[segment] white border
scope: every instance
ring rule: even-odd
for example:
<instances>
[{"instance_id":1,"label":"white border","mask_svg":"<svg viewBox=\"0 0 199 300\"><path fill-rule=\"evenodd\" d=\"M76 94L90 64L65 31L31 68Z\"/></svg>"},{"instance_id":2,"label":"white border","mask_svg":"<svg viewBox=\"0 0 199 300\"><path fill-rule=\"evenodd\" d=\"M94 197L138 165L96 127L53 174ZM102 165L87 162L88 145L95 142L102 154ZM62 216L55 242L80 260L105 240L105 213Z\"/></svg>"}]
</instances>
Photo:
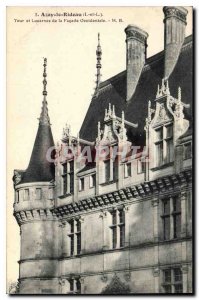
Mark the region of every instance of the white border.
<instances>
[{"instance_id":1,"label":"white border","mask_svg":"<svg viewBox=\"0 0 199 300\"><path fill-rule=\"evenodd\" d=\"M6 292L6 219L6 148L6 77L6 6L148 6L162 6L166 5L193 6L195 10L198 10L199 1L195 0L188 1L184 0L178 1L173 1L169 0L165 1L157 1L151 0L150 2L146 2L146 0L128 1L116 0L103 0L99 1L85 0L48 0L32 1L26 0L22 1L8 0L1 0L0 5L0 78L0 120L1 124L0 129L1 130L0 135L0 165L1 175L0 179L1 203L0 215L1 241L1 248L2 250L0 256L1 275L0 286L0 298L3 299L7 297ZM197 105L197 88L199 85L199 79L196 78L198 66L198 60L196 60L197 64L195 67L195 85L196 89L195 94L196 124L195 125L198 131L198 127L199 105ZM196 17L196 11L195 16L195 56L197 53L197 29L198 29ZM196 219L195 230L195 240L197 236L197 230L198 224L196 215L199 215L199 205L196 205L197 210L195 214ZM197 159L198 140L196 135L196 141L195 146L195 159ZM199 282L198 275L195 282L196 292L197 294L197 287ZM196 162L195 170L198 170L198 159ZM195 186L197 186L197 178L195 178ZM198 270L198 265L196 265L194 269ZM197 241L196 249L198 249L198 238ZM195 197L197 203L197 193L196 192ZM37 298L42 299L42 296L37 296ZM147 296L143 296L139 299L143 299ZM196 251L195 256L199 253ZM58 299L58 295L54 297ZM20 298L23 296L17 296ZM29 297L33 299L33 296ZM163 297L168 299L169 297ZM121 296L120 298L125 298Z\"/></svg>"}]
</instances>

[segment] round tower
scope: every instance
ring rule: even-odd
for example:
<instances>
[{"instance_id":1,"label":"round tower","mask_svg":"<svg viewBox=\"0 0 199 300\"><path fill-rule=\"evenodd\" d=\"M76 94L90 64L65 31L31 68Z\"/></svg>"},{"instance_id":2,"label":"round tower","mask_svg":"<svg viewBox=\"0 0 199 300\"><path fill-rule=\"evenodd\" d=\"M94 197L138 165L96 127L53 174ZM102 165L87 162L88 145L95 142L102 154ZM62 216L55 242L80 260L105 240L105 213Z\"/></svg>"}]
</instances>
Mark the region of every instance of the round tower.
<instances>
[{"instance_id":1,"label":"round tower","mask_svg":"<svg viewBox=\"0 0 199 300\"><path fill-rule=\"evenodd\" d=\"M28 167L25 171L15 170L13 179L15 192L14 215L20 227L21 243L20 248L19 273L19 294L48 294L57 293L58 270L57 265L57 261L59 245L58 244L59 229L58 222L55 215L51 211L54 204L54 163L47 159L47 154L49 149L54 146L53 136L52 136L50 120L48 115L47 100L46 101L47 93L46 87L47 83L47 75L46 71L47 63L47 58L44 59L43 84L43 98L41 114L39 120L39 125Z\"/></svg>"}]
</instances>

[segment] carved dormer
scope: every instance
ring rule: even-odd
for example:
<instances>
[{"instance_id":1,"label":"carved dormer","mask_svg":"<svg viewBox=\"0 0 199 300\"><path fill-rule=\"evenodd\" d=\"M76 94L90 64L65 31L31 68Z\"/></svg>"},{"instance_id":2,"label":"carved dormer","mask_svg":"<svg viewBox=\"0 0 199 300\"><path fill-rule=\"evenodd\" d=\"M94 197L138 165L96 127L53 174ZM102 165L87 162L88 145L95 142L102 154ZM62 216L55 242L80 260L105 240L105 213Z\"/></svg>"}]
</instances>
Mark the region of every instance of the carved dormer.
<instances>
[{"instance_id":1,"label":"carved dormer","mask_svg":"<svg viewBox=\"0 0 199 300\"><path fill-rule=\"evenodd\" d=\"M176 143L178 139L181 135L185 133L189 126L189 121L184 118L184 108L188 108L189 106L182 102L181 87L178 88L178 94L177 98L173 97L170 92L168 80L162 80L161 88L158 84L156 97L152 109L151 101L148 102L148 116L146 120L146 124L145 129L147 133L147 141L146 141L149 151L149 159L150 169L162 167L166 166L175 162L175 149Z\"/></svg>"}]
</instances>

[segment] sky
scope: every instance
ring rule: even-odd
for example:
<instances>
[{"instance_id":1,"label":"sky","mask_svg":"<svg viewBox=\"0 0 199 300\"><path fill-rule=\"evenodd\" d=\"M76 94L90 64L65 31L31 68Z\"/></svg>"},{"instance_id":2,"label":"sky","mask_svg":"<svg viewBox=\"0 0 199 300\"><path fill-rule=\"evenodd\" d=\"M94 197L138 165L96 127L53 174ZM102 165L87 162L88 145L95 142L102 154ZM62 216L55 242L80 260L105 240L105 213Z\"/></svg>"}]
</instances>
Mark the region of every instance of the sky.
<instances>
[{"instance_id":1,"label":"sky","mask_svg":"<svg viewBox=\"0 0 199 300\"><path fill-rule=\"evenodd\" d=\"M149 35L148 40L147 57L151 56L162 50L164 46L164 31L162 7L79 7L75 8L69 7L8 7L7 12L7 163L7 282L16 281L18 277L18 261L20 257L20 249L19 228L13 216L13 207L14 197L12 179L14 169L25 169L28 165L38 126L38 119L41 111L42 95L42 89L43 57L47 57L48 61L47 70L47 88L48 94L47 98L52 130L55 142L61 139L62 130L67 122L71 125L72 134L76 136L79 131L92 97L95 88L97 34L100 32L102 52L102 81L126 69L125 68L126 60L125 27L129 24L133 24L147 31ZM111 21L107 23L72 22L74 23L64 22L64 17L59 18L63 21L58 23L59 16L55 18L58 22L43 23L33 21L40 19L52 19L47 17L35 17L35 13L40 16L41 12L48 13L60 13L67 12L103 14L103 18ZM192 33L192 11L188 6L186 36ZM111 20L116 19L116 23Z\"/></svg>"}]
</instances>

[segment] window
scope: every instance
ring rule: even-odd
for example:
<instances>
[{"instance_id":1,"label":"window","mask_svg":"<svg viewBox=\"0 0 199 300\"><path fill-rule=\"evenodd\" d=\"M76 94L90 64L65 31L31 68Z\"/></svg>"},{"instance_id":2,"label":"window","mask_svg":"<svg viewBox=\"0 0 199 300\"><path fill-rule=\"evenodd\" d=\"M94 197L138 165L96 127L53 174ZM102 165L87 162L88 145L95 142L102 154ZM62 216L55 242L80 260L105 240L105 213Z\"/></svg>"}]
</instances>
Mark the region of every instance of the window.
<instances>
[{"instance_id":1,"label":"window","mask_svg":"<svg viewBox=\"0 0 199 300\"><path fill-rule=\"evenodd\" d=\"M42 193L41 188L36 188L36 200L41 200Z\"/></svg>"},{"instance_id":2,"label":"window","mask_svg":"<svg viewBox=\"0 0 199 300\"><path fill-rule=\"evenodd\" d=\"M29 189L25 189L24 192L24 200L27 201L29 200Z\"/></svg>"},{"instance_id":3,"label":"window","mask_svg":"<svg viewBox=\"0 0 199 300\"><path fill-rule=\"evenodd\" d=\"M137 173L140 174L145 172L145 167L146 165L144 160L143 159L139 159L138 161L137 159Z\"/></svg>"},{"instance_id":4,"label":"window","mask_svg":"<svg viewBox=\"0 0 199 300\"><path fill-rule=\"evenodd\" d=\"M126 163L124 167L125 167L124 172L125 170L125 175L124 173L125 177L131 177L132 176L131 173L131 163Z\"/></svg>"},{"instance_id":5,"label":"window","mask_svg":"<svg viewBox=\"0 0 199 300\"><path fill-rule=\"evenodd\" d=\"M181 235L181 201L179 196L173 196L175 197L164 199L162 201L162 213L163 233L163 238L164 240L168 240L174 238L179 238Z\"/></svg>"},{"instance_id":6,"label":"window","mask_svg":"<svg viewBox=\"0 0 199 300\"><path fill-rule=\"evenodd\" d=\"M167 269L163 270L163 283L162 285L165 293L182 293L183 291L182 277L182 273L181 268L174 268L172 269Z\"/></svg>"},{"instance_id":7,"label":"window","mask_svg":"<svg viewBox=\"0 0 199 300\"><path fill-rule=\"evenodd\" d=\"M63 193L64 195L69 193L73 193L74 191L74 162L72 159L71 161L67 161L67 162L63 164L63 171L62 175L63 183Z\"/></svg>"},{"instance_id":8,"label":"window","mask_svg":"<svg viewBox=\"0 0 199 300\"><path fill-rule=\"evenodd\" d=\"M187 143L185 144L184 145L184 157L185 161L186 159L190 159L192 156L192 150L191 143Z\"/></svg>"},{"instance_id":9,"label":"window","mask_svg":"<svg viewBox=\"0 0 199 300\"><path fill-rule=\"evenodd\" d=\"M156 132L155 150L156 154L156 166L162 166L163 164L173 162L174 157L173 138L173 124L169 124L165 126L163 126L155 130Z\"/></svg>"},{"instance_id":10,"label":"window","mask_svg":"<svg viewBox=\"0 0 199 300\"><path fill-rule=\"evenodd\" d=\"M115 210L111 212L112 218L112 224L110 227L112 231L112 247L113 249L126 246L125 245L125 213L123 209L119 210Z\"/></svg>"},{"instance_id":11,"label":"window","mask_svg":"<svg viewBox=\"0 0 199 300\"><path fill-rule=\"evenodd\" d=\"M84 189L84 178L80 178L79 181L79 191L83 191Z\"/></svg>"},{"instance_id":12,"label":"window","mask_svg":"<svg viewBox=\"0 0 199 300\"><path fill-rule=\"evenodd\" d=\"M105 162L104 160L104 182L109 182L110 180L110 160L106 160Z\"/></svg>"},{"instance_id":13,"label":"window","mask_svg":"<svg viewBox=\"0 0 199 300\"><path fill-rule=\"evenodd\" d=\"M113 162L113 180L116 181L118 180L118 157L115 157L114 161Z\"/></svg>"},{"instance_id":14,"label":"window","mask_svg":"<svg viewBox=\"0 0 199 300\"><path fill-rule=\"evenodd\" d=\"M78 254L77 255L81 253L81 221L79 220L75 220L73 219L69 221L70 229L70 233L68 235L70 239L70 256Z\"/></svg>"},{"instance_id":15,"label":"window","mask_svg":"<svg viewBox=\"0 0 199 300\"><path fill-rule=\"evenodd\" d=\"M79 278L75 279L76 278L72 278L68 280L70 285L70 293L77 294L81 294L81 283Z\"/></svg>"},{"instance_id":16,"label":"window","mask_svg":"<svg viewBox=\"0 0 199 300\"><path fill-rule=\"evenodd\" d=\"M96 186L96 175L94 174L90 176L89 180L89 184L90 188L92 188Z\"/></svg>"},{"instance_id":17,"label":"window","mask_svg":"<svg viewBox=\"0 0 199 300\"><path fill-rule=\"evenodd\" d=\"M19 199L20 201L19 196L19 190L17 190L15 195L16 197L16 201L14 202L19 203Z\"/></svg>"}]
</instances>

